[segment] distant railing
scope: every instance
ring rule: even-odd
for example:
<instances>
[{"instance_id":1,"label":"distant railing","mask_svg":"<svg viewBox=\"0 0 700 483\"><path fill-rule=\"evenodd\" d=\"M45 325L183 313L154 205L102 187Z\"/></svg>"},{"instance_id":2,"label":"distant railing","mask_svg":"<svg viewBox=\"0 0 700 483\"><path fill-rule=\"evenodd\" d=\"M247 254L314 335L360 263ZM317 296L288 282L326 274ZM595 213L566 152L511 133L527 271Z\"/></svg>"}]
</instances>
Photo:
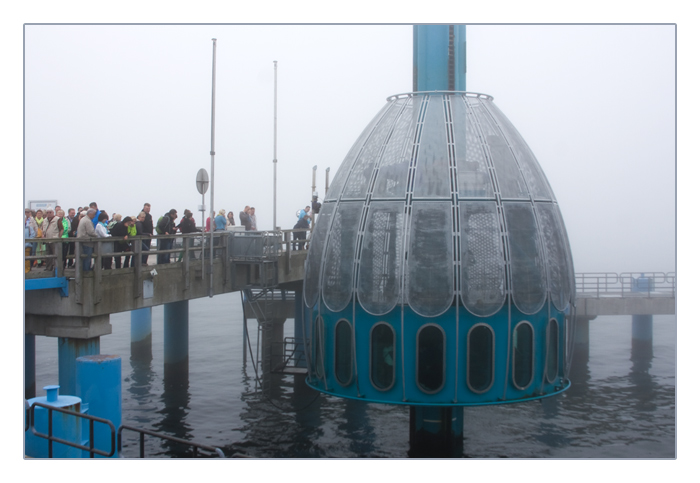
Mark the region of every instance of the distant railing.
<instances>
[{"instance_id":1,"label":"distant railing","mask_svg":"<svg viewBox=\"0 0 700 483\"><path fill-rule=\"evenodd\" d=\"M621 297L667 297L676 298L676 272L624 272L619 274L606 272L604 273L575 273L577 296L601 298L614 296Z\"/></svg>"}]
</instances>

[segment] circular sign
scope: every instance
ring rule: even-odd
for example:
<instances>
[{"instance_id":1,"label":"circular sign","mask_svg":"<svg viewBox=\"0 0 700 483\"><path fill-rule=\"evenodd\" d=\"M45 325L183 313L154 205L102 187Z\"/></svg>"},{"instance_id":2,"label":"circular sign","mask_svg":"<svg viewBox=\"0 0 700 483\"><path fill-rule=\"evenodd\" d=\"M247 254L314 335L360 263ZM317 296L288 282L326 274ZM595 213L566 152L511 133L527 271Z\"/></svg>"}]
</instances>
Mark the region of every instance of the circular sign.
<instances>
[{"instance_id":1,"label":"circular sign","mask_svg":"<svg viewBox=\"0 0 700 483\"><path fill-rule=\"evenodd\" d=\"M196 183L197 189L200 194L204 195L207 191L209 183L209 179L207 171L203 167L197 172Z\"/></svg>"}]
</instances>

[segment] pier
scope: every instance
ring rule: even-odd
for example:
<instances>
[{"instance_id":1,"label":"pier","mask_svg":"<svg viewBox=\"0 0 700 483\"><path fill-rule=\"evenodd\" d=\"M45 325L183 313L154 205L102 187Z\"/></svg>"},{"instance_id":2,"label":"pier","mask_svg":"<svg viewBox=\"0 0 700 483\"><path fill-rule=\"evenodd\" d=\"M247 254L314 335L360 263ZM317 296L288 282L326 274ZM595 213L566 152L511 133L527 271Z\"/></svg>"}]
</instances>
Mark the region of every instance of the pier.
<instances>
[{"instance_id":1,"label":"pier","mask_svg":"<svg viewBox=\"0 0 700 483\"><path fill-rule=\"evenodd\" d=\"M35 397L34 339L36 335L55 337L59 340L59 381L63 394L73 394L71 388L76 386L76 358L100 354L99 338L111 334L110 314L132 311L132 352L145 339L150 353L150 307L165 305L165 344L168 373L188 372L188 300L239 291L245 293L244 317L258 320L258 333L262 338L261 355L256 362L262 370L262 374L277 370L283 361L293 361L281 372L306 373L303 365L292 364L299 359L286 356L297 350L301 351L301 344L292 343L291 350L283 339L283 324L286 319L300 319L299 311L307 250L294 250L293 230L277 232L215 232L213 265L209 260L209 244L200 244L201 234L175 235L175 248L165 251L153 250L148 253L150 262L160 253L169 253L174 261L167 264L141 264L140 243L135 243L135 267L103 270L99 261L91 271L82 271L80 262L72 269L62 269L61 250L55 250L57 261L55 271L32 270L25 276L25 398ZM633 315L633 345L651 339L652 315L675 314L676 292L676 273L644 272L622 273L576 273L576 340L575 359L587 357L588 321L604 315ZM105 250L107 240L95 240L95 260L102 256L117 256ZM283 355L270 349L273 345L283 348Z\"/></svg>"}]
</instances>

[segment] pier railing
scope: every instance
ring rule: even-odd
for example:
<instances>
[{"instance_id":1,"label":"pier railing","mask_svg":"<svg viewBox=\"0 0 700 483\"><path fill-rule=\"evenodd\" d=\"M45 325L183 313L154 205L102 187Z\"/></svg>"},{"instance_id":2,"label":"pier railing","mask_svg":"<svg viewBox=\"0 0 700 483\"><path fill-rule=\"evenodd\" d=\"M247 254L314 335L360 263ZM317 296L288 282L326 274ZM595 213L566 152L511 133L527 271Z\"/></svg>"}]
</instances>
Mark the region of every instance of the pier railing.
<instances>
[{"instance_id":1,"label":"pier railing","mask_svg":"<svg viewBox=\"0 0 700 483\"><path fill-rule=\"evenodd\" d=\"M602 273L575 273L577 297L592 297L596 298L611 297L661 297L676 298L676 272L627 272L619 273L604 272Z\"/></svg>"},{"instance_id":2,"label":"pier railing","mask_svg":"<svg viewBox=\"0 0 700 483\"><path fill-rule=\"evenodd\" d=\"M65 259L74 261L77 265L77 261L88 257L77 249L87 242L95 246L91 257L94 261L104 258L167 254L171 260L180 261L185 258L184 254L188 251L189 259L201 259L203 253L208 258L208 247L211 235L207 232L203 235L198 233L167 235L141 236L130 237L126 240L117 237L97 238L35 238L25 239L26 243L52 245L52 253L46 252L39 254L23 256L27 262L54 260L55 266L55 276L62 277L64 260L63 253L63 244L75 244L74 254L68 254ZM214 231L214 256L220 258L225 250L225 244L222 239L227 239L232 232L236 236L247 237L252 243L255 238L265 241L264 256L278 256L296 250L305 250L309 239L306 235L308 230L298 229L294 230L266 231L253 232L249 231ZM153 241L173 239L173 249L158 249L157 245L153 248ZM125 251L114 250L113 245L117 242L129 243L129 250ZM305 233L303 238L293 239L294 233ZM142 250L142 242L146 242L151 250ZM101 262L95 265L101 268ZM234 257L239 254L231 253ZM246 257L242 252L241 256Z\"/></svg>"}]
</instances>

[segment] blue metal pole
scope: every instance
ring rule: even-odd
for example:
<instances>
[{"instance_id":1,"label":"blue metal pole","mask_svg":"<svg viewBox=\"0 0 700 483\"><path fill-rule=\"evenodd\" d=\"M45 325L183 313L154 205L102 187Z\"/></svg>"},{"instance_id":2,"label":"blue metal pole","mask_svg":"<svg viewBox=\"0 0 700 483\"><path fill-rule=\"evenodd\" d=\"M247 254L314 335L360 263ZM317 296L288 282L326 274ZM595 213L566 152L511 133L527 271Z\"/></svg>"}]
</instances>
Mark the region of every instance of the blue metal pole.
<instances>
[{"instance_id":1,"label":"blue metal pole","mask_svg":"<svg viewBox=\"0 0 700 483\"><path fill-rule=\"evenodd\" d=\"M164 304L164 373L166 380L171 376L176 378L180 378L188 374L189 349L188 345L189 325L188 317L189 315L189 300L180 301Z\"/></svg>"},{"instance_id":2,"label":"blue metal pole","mask_svg":"<svg viewBox=\"0 0 700 483\"><path fill-rule=\"evenodd\" d=\"M76 362L77 382L77 394L88 407L88 414L110 420L118 429L122 421L121 372L121 357L113 355L92 355L77 358ZM94 448L109 452L112 443L112 433L106 424L94 424ZM87 441L90 434L83 431L82 440ZM83 457L90 457L89 452L84 452ZM114 452L113 458L118 458L118 451ZM116 445L116 433L114 436ZM94 457L102 457L98 455Z\"/></svg>"},{"instance_id":3,"label":"blue metal pole","mask_svg":"<svg viewBox=\"0 0 700 483\"><path fill-rule=\"evenodd\" d=\"M64 394L75 395L77 390L76 375L76 359L81 356L96 355L100 353L100 338L96 337L88 339L79 339L63 337L58 337L58 362L59 384Z\"/></svg>"},{"instance_id":4,"label":"blue metal pole","mask_svg":"<svg viewBox=\"0 0 700 483\"><path fill-rule=\"evenodd\" d=\"M31 334L25 334L24 352L25 370L25 399L30 399L36 397L36 360L35 339L35 335Z\"/></svg>"},{"instance_id":5,"label":"blue metal pole","mask_svg":"<svg viewBox=\"0 0 700 483\"><path fill-rule=\"evenodd\" d=\"M466 25L414 25L413 30L413 91L466 91Z\"/></svg>"},{"instance_id":6,"label":"blue metal pole","mask_svg":"<svg viewBox=\"0 0 700 483\"><path fill-rule=\"evenodd\" d=\"M132 357L141 360L152 360L152 310L151 306L131 311L131 353Z\"/></svg>"}]
</instances>

